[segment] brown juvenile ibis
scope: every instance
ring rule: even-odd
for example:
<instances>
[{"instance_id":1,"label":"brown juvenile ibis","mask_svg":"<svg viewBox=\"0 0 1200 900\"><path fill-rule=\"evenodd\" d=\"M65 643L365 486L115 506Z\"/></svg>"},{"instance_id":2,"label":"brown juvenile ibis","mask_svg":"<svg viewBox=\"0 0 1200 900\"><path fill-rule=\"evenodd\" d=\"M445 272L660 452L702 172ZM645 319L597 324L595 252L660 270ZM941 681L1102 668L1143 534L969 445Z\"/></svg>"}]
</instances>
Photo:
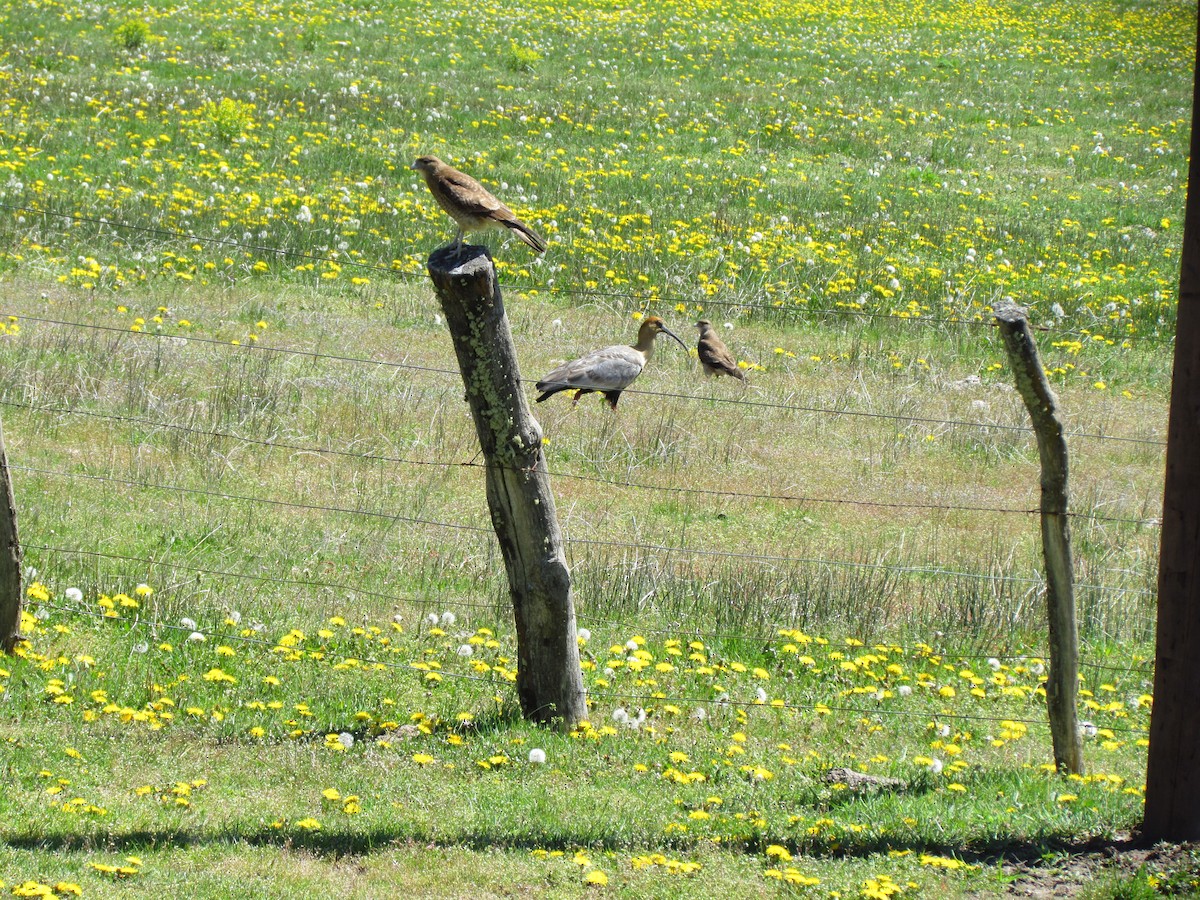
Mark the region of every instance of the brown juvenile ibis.
<instances>
[{"instance_id":1,"label":"brown juvenile ibis","mask_svg":"<svg viewBox=\"0 0 1200 900\"><path fill-rule=\"evenodd\" d=\"M475 232L495 228L507 228L539 254L546 250L545 241L534 231L518 219L512 211L472 177L452 167L434 156L426 155L418 158L410 167L422 174L431 193L438 204L456 223L458 227L455 243L455 254L461 251L464 232Z\"/></svg>"},{"instance_id":2,"label":"brown juvenile ibis","mask_svg":"<svg viewBox=\"0 0 1200 900\"><path fill-rule=\"evenodd\" d=\"M655 315L644 319L639 328L637 342L633 345L616 345L596 350L558 367L535 385L541 393L535 400L540 403L558 392L576 390L573 406L582 395L593 392L602 393L614 411L620 395L640 374L652 355L655 337L660 333L665 333L686 349L686 345Z\"/></svg>"}]
</instances>

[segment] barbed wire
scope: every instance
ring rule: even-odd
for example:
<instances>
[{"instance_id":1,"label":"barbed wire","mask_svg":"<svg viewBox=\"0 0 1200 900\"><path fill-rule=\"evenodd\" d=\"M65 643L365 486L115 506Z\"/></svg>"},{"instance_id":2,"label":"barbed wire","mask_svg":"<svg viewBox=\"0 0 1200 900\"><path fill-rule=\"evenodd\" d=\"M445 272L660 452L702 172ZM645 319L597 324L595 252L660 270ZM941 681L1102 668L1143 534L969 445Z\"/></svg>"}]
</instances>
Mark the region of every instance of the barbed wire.
<instances>
[{"instance_id":1,"label":"barbed wire","mask_svg":"<svg viewBox=\"0 0 1200 900\"><path fill-rule=\"evenodd\" d=\"M904 566L759 553L753 553L664 545L645 542L565 536L565 545L597 546L695 558L728 558L789 565L827 566L833 568L867 569L902 574L913 574L1040 586L1045 583L1041 579L960 571L928 566ZM163 490L240 502L259 503L288 508L336 513L423 525L480 534L493 534L492 530L484 526L439 521L391 513L232 494L200 488L160 484L91 473L73 473L10 463L10 469L63 478L82 478L146 489ZM1127 594L1152 594L1148 589L1115 587L1084 583L1075 587Z\"/></svg>"},{"instance_id":2,"label":"barbed wire","mask_svg":"<svg viewBox=\"0 0 1200 900\"><path fill-rule=\"evenodd\" d=\"M9 463L9 468L54 477L81 478L141 488L171 491L226 500L269 505L302 510L346 514L469 532L492 534L492 529L484 526L438 521L398 514L367 510L232 494L200 488L194 488L178 485L166 485L90 473L73 473Z\"/></svg>"},{"instance_id":3,"label":"barbed wire","mask_svg":"<svg viewBox=\"0 0 1200 900\"><path fill-rule=\"evenodd\" d=\"M647 307L651 304L692 304L698 309L703 305L776 313L820 315L826 317L855 318L942 328L951 327L972 328L987 327L992 324L983 320L944 316L917 316L893 313L878 313L847 307L833 308L800 304L760 303L704 297L701 301L657 292L626 292L543 284L539 285L512 285L511 290L524 293L543 292L565 296L619 300ZM99 218L0 202L0 208L42 217L56 217L84 224L138 231L179 240L256 252L267 255L349 266L385 273L398 281L406 282L423 277L423 273L402 271L396 268L357 259L326 256L280 247L248 244L229 238L206 237L188 232L115 220L104 217ZM1168 345L1174 344L1174 338L1155 335L1136 335L1138 341ZM1092 339L1096 334L1089 330L1058 330L1060 336ZM412 247L409 253L416 254L418 248Z\"/></svg>"},{"instance_id":4,"label":"barbed wire","mask_svg":"<svg viewBox=\"0 0 1200 900\"><path fill-rule=\"evenodd\" d=\"M108 552L75 548L66 548L22 542L23 549L66 555L76 555L143 564L148 570L160 568L237 581L242 580L264 583L342 592L349 596L361 596L390 601L396 605L407 604L415 606L432 608L437 605L431 602L340 583L283 577L278 575L259 575L215 569L160 559L138 557ZM495 605L461 600L456 598L455 603L459 607L482 611L492 611Z\"/></svg>"},{"instance_id":5,"label":"barbed wire","mask_svg":"<svg viewBox=\"0 0 1200 900\"><path fill-rule=\"evenodd\" d=\"M1032 434L1032 426L982 422L812 406L737 398L626 388L623 393L627 394L742 407L835 416L845 416L919 424ZM274 347L258 342L232 345L229 341L189 335L176 335L158 331L137 331L127 328L16 314L0 310L0 316L8 315L21 320L44 324L159 339L181 339L190 342L236 349L298 356L315 360L327 360L362 365L377 366L461 377L459 370L385 360L379 360L293 348ZM1116 442L1165 447L1165 441L1155 439L1066 430L1065 436L1079 439ZM518 378L518 383L528 383L528 379Z\"/></svg>"},{"instance_id":6,"label":"barbed wire","mask_svg":"<svg viewBox=\"0 0 1200 900\"><path fill-rule=\"evenodd\" d=\"M221 347L227 349L253 351L301 357L314 360L326 360L361 365L400 369L443 375L461 376L459 370L418 365L410 363L334 354L288 347L276 347L257 342L235 344L231 341L188 334L171 334L160 331L135 331L130 328L0 312L0 316L8 315L21 321L114 333L119 335L171 340L181 340L191 343Z\"/></svg>"},{"instance_id":7,"label":"barbed wire","mask_svg":"<svg viewBox=\"0 0 1200 900\"><path fill-rule=\"evenodd\" d=\"M740 403L751 406L760 406L775 409L788 409L796 411L843 415L856 415L926 424L935 424L949 426L965 426L1029 432L1030 428L951 420L943 420L857 411L837 410L769 403L759 401L729 400L722 398L701 397L694 395L633 390L629 393L689 400L703 400ZM843 503L881 507L901 508L958 509L966 511L984 511L1026 514L1036 513L1036 510L1015 510L980 507L960 507L926 504L902 504L829 498L796 497L720 491L689 488L664 488L683 492L722 496L737 496L759 499L791 500L800 502ZM572 541L568 542L613 546L632 549L651 549L672 553L676 552L692 555L716 555L742 558L827 565L847 565L841 561L799 559L792 557L757 554L744 554L665 547L656 545L579 539ZM253 249L279 256L289 256L310 259L334 261L323 257L275 248L255 247L231 240L206 238L177 232L171 232L100 219L91 221L95 224L118 227L139 228L150 233L158 233L168 236L179 237L198 242ZM441 374L458 374L456 370L417 366L404 363L395 363L344 356L340 356L264 346L260 344L247 345L255 349L302 355L312 358L334 359L339 361L391 366ZM217 494L227 499L278 504L303 508L371 515L392 519L448 527L466 527L472 530L487 533L487 528L473 528L413 518L364 511L304 505L266 499ZM945 574L960 577L980 577L978 573L954 573L939 569L875 566L868 564L849 564L857 566L931 574ZM619 482L597 476L589 476L570 473L553 473L560 477L577 478L622 486L643 488L652 487L656 490L665 490L661 485L648 486L634 482ZM1109 435L1094 435L1072 431L1069 436L1105 440L1128 441L1162 446L1163 442L1136 438L1127 438ZM607 292L580 292L599 295L616 296L639 301L672 302L673 298L666 298L653 295L618 295ZM1138 520L1080 514L1072 514L1079 517L1102 521L1127 522L1146 525L1156 524L1148 520ZM153 485L142 482L123 481L119 479L105 478L128 484L134 484L145 487L203 493L215 493L174 486ZM480 463L442 463L430 461L408 461L397 458L378 457L384 459L430 465L450 466L454 465L485 467ZM802 307L793 309L771 305L758 308L782 311L839 313L837 310L808 310ZM397 275L396 269L368 264L353 260L340 260L340 264L360 265ZM272 442L260 442L253 439L213 432L205 432L193 429L184 429L198 433L204 433L214 436L224 436L236 440L272 445ZM928 324L928 317L924 320L910 317L867 313L870 317L897 319ZM98 328L124 334L133 333L125 329L65 322L55 324ZM221 345L229 345L226 341L188 336L186 340ZM547 287L529 288L551 292L571 293L570 289ZM1101 590L1113 590L1152 593L1133 589L1112 589L1094 585L1083 585ZM61 215L71 218L81 219L67 214L51 213L25 208L33 214ZM305 450L311 452L338 452L294 446L290 449ZM752 304L731 302L727 305L753 309ZM344 453L343 455L367 459L374 458L366 455ZM1009 580L1010 576L989 576L996 580ZM180 427L162 423L153 423L160 427ZM1033 579L1016 579L1028 583L1040 583ZM980 323L955 322L955 324L984 324ZM149 336L172 337L169 335L153 335L145 333ZM21 317L35 321L40 321L33 317ZM82 411L82 415L97 415ZM53 474L41 469L44 474ZM103 477L86 475L82 477ZM844 313L857 312L848 310ZM51 322L56 320L39 320Z\"/></svg>"},{"instance_id":8,"label":"barbed wire","mask_svg":"<svg viewBox=\"0 0 1200 900\"><path fill-rule=\"evenodd\" d=\"M434 608L433 602L351 586L347 584L226 571L172 562L165 559L149 559L117 553L33 544L24 544L26 550L119 560L123 562L144 564L148 570L157 568L190 572L237 581L267 582L289 586L336 590L350 596L363 596L390 601L396 606L406 604L414 606ZM766 643L792 640L781 632L794 630L792 625L767 625L762 632L707 631L695 629L644 629L644 623L631 623L627 620L606 618L584 613L576 617L582 626L594 625L612 629L629 629L641 634L701 637L711 641L748 641ZM1020 661L1049 658L1047 654L1033 650L1023 653L969 653L947 648L937 649L923 641L937 658L963 660L1011 660ZM1112 666L1081 660L1078 665L1098 670L1131 674L1147 674L1145 668ZM496 611L496 604L484 604L455 598L455 608L492 614Z\"/></svg>"},{"instance_id":9,"label":"barbed wire","mask_svg":"<svg viewBox=\"0 0 1200 900\"><path fill-rule=\"evenodd\" d=\"M71 407L38 406L0 398L0 406L56 415L72 415L174 431L180 433L225 439L268 448L320 455L327 455L360 461L381 462L448 469L488 469L490 464L476 460L448 461L421 459L383 454L354 452L332 448L294 443L274 438L255 438L224 431L200 428L136 416L99 412ZM985 512L1028 516L1040 514L1039 509L891 501L723 490L641 482L547 469L548 476L602 484L607 486L709 497L801 503L861 506L876 508L954 512ZM1067 512L1069 517L1085 520L1154 527L1161 524L1158 520L1099 515L1095 513ZM491 468L512 471L523 470L492 463Z\"/></svg>"}]
</instances>

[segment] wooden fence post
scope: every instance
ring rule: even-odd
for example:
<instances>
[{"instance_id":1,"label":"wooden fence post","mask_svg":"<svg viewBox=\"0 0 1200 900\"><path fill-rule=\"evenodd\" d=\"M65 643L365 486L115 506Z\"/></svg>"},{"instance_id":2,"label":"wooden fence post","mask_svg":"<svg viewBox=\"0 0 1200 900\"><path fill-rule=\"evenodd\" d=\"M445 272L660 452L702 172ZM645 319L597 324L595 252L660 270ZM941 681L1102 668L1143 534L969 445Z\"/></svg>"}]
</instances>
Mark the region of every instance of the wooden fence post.
<instances>
[{"instance_id":1,"label":"wooden fence post","mask_svg":"<svg viewBox=\"0 0 1200 900\"><path fill-rule=\"evenodd\" d=\"M491 258L484 248L466 245L457 256L450 247L432 252L426 265L447 320L486 465L486 490L492 522L506 566L515 619L518 651L517 692L526 719L571 727L587 717L570 578L543 451L541 428L532 416L521 386L516 354Z\"/></svg>"},{"instance_id":2,"label":"wooden fence post","mask_svg":"<svg viewBox=\"0 0 1200 900\"><path fill-rule=\"evenodd\" d=\"M16 508L4 441L2 424L0 424L0 651L6 654L11 653L20 637L20 617L22 601L22 558L16 523Z\"/></svg>"},{"instance_id":3,"label":"wooden fence post","mask_svg":"<svg viewBox=\"0 0 1200 900\"><path fill-rule=\"evenodd\" d=\"M1183 232L1181 267L1167 443L1158 589L1156 657L1142 836L1149 840L1200 841L1200 717L1195 706L1200 695L1200 453L1200 65L1194 71L1193 111L1188 186ZM1200 35L1198 31L1196 59L1200 60Z\"/></svg>"},{"instance_id":4,"label":"wooden fence post","mask_svg":"<svg viewBox=\"0 0 1200 900\"><path fill-rule=\"evenodd\" d=\"M1073 587L1073 571L1068 514L1068 458L1063 426L1058 414L1057 400L1049 385L1024 310L1010 303L997 306L994 310L1018 390L1031 417L1037 440L1041 464L1041 533L1046 570L1050 668L1046 688L1048 712L1056 767L1061 772L1082 773L1082 747L1077 716L1078 682L1078 638Z\"/></svg>"}]
</instances>

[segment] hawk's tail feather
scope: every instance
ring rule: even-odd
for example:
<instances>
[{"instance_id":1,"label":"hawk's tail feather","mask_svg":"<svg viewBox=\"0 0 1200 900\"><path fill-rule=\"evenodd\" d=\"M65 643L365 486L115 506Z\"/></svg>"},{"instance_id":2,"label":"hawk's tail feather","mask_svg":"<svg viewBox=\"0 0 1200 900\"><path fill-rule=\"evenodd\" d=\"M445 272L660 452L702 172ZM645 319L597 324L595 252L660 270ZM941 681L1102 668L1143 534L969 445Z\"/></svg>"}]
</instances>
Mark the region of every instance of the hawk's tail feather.
<instances>
[{"instance_id":1,"label":"hawk's tail feather","mask_svg":"<svg viewBox=\"0 0 1200 900\"><path fill-rule=\"evenodd\" d=\"M512 231L524 242L539 254L544 253L547 248L545 241L535 232L523 223L518 220L503 223Z\"/></svg>"}]
</instances>

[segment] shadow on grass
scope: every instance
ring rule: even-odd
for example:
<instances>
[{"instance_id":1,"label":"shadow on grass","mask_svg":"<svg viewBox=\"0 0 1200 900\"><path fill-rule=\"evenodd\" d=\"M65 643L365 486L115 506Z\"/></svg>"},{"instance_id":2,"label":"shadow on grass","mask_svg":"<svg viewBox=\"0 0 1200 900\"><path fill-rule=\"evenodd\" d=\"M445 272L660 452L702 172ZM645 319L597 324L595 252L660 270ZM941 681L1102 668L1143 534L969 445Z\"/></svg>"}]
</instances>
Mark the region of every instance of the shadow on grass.
<instances>
[{"instance_id":1,"label":"shadow on grass","mask_svg":"<svg viewBox=\"0 0 1200 900\"><path fill-rule=\"evenodd\" d=\"M243 845L297 849L336 859L402 848L529 851L538 850L573 852L583 846L594 851L690 850L705 842L675 836L648 848L631 845L627 839L566 834L525 836L488 831L466 832L453 838L423 830L381 829L342 831L332 829L304 833L264 826L253 830L159 829L84 835L64 831L12 834L0 838L0 844L21 851L146 853L154 850ZM816 859L862 859L890 852L906 852L954 857L970 864L1039 866L1056 856L1098 855L1110 857L1150 845L1135 832L1110 839L1098 837L1083 839L1070 835L1051 833L1038 837L1002 835L964 845L899 840L883 836L871 837L846 845L819 847L793 845L790 849L794 854ZM768 842L763 836L750 836L740 839L724 839L719 847L727 851L760 855Z\"/></svg>"}]
</instances>

